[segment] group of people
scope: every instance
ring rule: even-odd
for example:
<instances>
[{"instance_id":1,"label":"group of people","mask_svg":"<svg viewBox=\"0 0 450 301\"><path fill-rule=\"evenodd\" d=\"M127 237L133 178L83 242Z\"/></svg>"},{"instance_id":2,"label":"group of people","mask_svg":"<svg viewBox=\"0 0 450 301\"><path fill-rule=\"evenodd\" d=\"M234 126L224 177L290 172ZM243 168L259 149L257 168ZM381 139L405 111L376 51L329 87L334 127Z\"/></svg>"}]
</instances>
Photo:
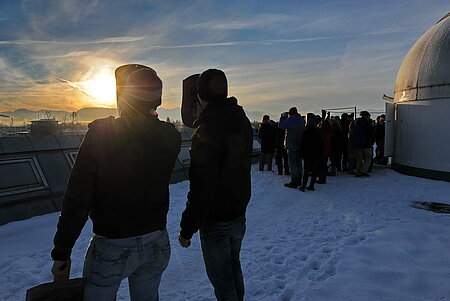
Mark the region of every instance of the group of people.
<instances>
[{"instance_id":1,"label":"group of people","mask_svg":"<svg viewBox=\"0 0 450 301\"><path fill-rule=\"evenodd\" d=\"M337 171L347 172L358 177L369 177L374 161L379 164L387 164L387 159L384 155L385 115L378 116L375 124L371 119L371 114L367 111L361 111L360 117L355 119L353 114L344 113L340 116L320 116L309 112L306 117L300 115L296 107L292 107L288 112L282 113L278 122L272 121L269 115L264 115L258 131L258 136L261 143L261 155L259 163L259 170L263 171L267 163L267 170L272 171L272 158L276 152L276 164L279 176L283 174L291 176L291 181L285 184L286 187L298 188L302 191L309 190L314 192L316 183L325 184L328 176L336 176ZM376 142L376 155L373 159L373 146Z\"/></svg>"},{"instance_id":2,"label":"group of people","mask_svg":"<svg viewBox=\"0 0 450 301\"><path fill-rule=\"evenodd\" d=\"M119 118L109 117L92 122L80 147L64 196L51 256L54 262L51 270L55 280L70 278L72 250L88 218L92 220L94 233L85 256L83 274L86 279L84 301L114 300L122 280L128 278L131 301L158 300L161 277L169 262L171 248L166 226L169 203L169 182L181 145L181 136L173 125L159 120L155 111L161 103L162 83L155 70L146 66L133 64L119 67L115 72ZM178 241L183 248L189 247L194 233L199 232L202 252L207 274L218 300L244 300L244 283L240 260L240 252L246 226L246 209L251 196L251 169L253 138L253 129L243 109L234 97L228 97L228 82L222 70L208 69L199 76L196 83L196 106L203 109L192 125L196 128L192 139L189 178L190 184L185 210L181 214ZM262 153L259 168L263 170L266 163L271 171L274 152L279 174L291 175L291 181L284 186L313 191L315 183L326 183L327 174L333 175L338 170L353 172L358 177L368 176L372 160L373 137L377 138L377 161L383 164L384 116L379 116L377 128L373 128L368 111L361 111L361 117L354 120L352 115L343 114L341 119L334 117L323 118L308 113L305 120L294 106L287 112L282 113L278 123L271 121L269 116L264 115L258 134L261 141ZM331 160L331 169L328 173L328 160Z\"/></svg>"},{"instance_id":3,"label":"group of people","mask_svg":"<svg viewBox=\"0 0 450 301\"><path fill-rule=\"evenodd\" d=\"M181 147L181 136L174 126L157 118L156 109L161 103L162 81L154 70L146 66L133 64L119 67L115 71L119 118L110 117L92 122L80 147L63 200L62 211L58 222L51 256L54 262L51 270L56 280L69 278L70 273L72 249L88 218L92 220L94 233L85 256L83 274L86 281L83 301L115 300L121 281L127 277L132 301L158 300L158 292L162 274L168 265L171 251L166 225L169 205L169 183L174 165ZM245 215L251 192L250 178L253 138L252 127L242 108L234 97L228 97L227 78L221 70L209 69L200 75L197 82L198 101L203 110L195 122L195 130L192 140L189 175L190 185L185 209L181 216L178 240L181 246L186 248L190 246L192 236L199 230L202 252L207 274L218 300L244 300L244 284L239 257L246 221Z\"/></svg>"}]
</instances>

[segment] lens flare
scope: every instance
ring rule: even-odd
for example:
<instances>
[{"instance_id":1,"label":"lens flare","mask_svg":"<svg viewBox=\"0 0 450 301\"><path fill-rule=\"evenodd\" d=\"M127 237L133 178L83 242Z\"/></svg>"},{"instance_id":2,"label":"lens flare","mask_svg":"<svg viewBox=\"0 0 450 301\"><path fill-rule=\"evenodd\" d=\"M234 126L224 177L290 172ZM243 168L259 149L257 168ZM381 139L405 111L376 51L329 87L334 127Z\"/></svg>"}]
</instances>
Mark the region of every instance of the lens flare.
<instances>
[{"instance_id":1,"label":"lens flare","mask_svg":"<svg viewBox=\"0 0 450 301\"><path fill-rule=\"evenodd\" d=\"M80 84L85 92L91 96L95 99L93 104L99 106L110 107L114 107L116 104L116 94L115 79L113 73L108 70L103 70L100 72L92 75L91 78L84 81Z\"/></svg>"}]
</instances>

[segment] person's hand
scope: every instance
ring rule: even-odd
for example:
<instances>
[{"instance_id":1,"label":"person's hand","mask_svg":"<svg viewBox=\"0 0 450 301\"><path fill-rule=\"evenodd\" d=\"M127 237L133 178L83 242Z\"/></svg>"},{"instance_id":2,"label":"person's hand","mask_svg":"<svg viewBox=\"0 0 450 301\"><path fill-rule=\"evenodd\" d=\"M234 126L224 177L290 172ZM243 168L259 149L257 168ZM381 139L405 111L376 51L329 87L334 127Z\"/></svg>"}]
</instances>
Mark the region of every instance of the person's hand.
<instances>
[{"instance_id":1,"label":"person's hand","mask_svg":"<svg viewBox=\"0 0 450 301\"><path fill-rule=\"evenodd\" d=\"M179 242L182 247L187 248L191 245L191 243L190 239L186 239L181 236L181 234L179 234L178 237Z\"/></svg>"},{"instance_id":2,"label":"person's hand","mask_svg":"<svg viewBox=\"0 0 450 301\"><path fill-rule=\"evenodd\" d=\"M54 281L61 279L69 279L70 274L71 260L69 259L65 261L63 261L55 260L52 267L51 271L54 277Z\"/></svg>"}]
</instances>

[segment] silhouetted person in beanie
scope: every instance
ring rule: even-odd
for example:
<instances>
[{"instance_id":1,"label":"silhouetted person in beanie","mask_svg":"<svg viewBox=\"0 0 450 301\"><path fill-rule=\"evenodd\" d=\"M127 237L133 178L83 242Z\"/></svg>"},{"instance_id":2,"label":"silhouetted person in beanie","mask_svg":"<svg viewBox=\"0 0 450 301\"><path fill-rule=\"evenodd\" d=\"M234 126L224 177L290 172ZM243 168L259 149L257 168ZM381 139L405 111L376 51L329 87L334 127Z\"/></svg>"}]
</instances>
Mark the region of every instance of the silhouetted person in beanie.
<instances>
[{"instance_id":1,"label":"silhouetted person in beanie","mask_svg":"<svg viewBox=\"0 0 450 301\"><path fill-rule=\"evenodd\" d=\"M314 185L316 181L316 178L318 175L320 161L322 154L322 143L320 134L316 128L316 124L314 118L309 118L307 124L306 129L302 136L302 146L301 151L302 157L304 161L303 176L302 186L300 188L301 191L305 191L305 189L315 191ZM308 178L311 173L311 178L310 185L307 187Z\"/></svg>"},{"instance_id":2,"label":"silhouetted person in beanie","mask_svg":"<svg viewBox=\"0 0 450 301\"><path fill-rule=\"evenodd\" d=\"M353 145L356 152L356 162L355 177L369 177L368 171L372 160L373 146L373 129L370 118L370 113L366 111L361 111L360 115L361 117L356 119L353 126Z\"/></svg>"},{"instance_id":3,"label":"silhouetted person in beanie","mask_svg":"<svg viewBox=\"0 0 450 301\"><path fill-rule=\"evenodd\" d=\"M190 170L189 168L190 190L187 197L186 208L183 213L180 225L179 243L184 247L189 247L193 234L199 230L202 252L208 277L214 288L215 294L218 300L244 300L244 284L240 262L240 250L245 231L245 213L251 194L251 181L250 176L253 139L253 133L251 125L242 107L237 104L237 100L233 97L227 98L227 80L222 70L210 69L201 74L198 80L198 96L203 110L194 124L196 128L192 140Z\"/></svg>"},{"instance_id":4,"label":"silhouetted person in beanie","mask_svg":"<svg viewBox=\"0 0 450 301\"><path fill-rule=\"evenodd\" d=\"M388 162L388 158L384 157L385 132L385 115L383 114L378 117L377 119L377 124L375 128L375 139L377 147L376 148L376 163L386 165Z\"/></svg>"},{"instance_id":5,"label":"silhouetted person in beanie","mask_svg":"<svg viewBox=\"0 0 450 301\"><path fill-rule=\"evenodd\" d=\"M86 254L83 271L83 277L87 278L83 301L109 300L115 300L117 291L123 279L128 278L131 300L158 300L158 290L162 274L168 264L170 255L170 245L166 227L166 218L169 206L169 182L174 165L181 146L181 136L174 126L161 121L157 118L156 109L161 103L162 83L154 70L145 66L132 64L116 68L117 100L120 118L110 117L96 120L90 124L78 153L63 200L63 205L54 240L54 247L51 253L54 262L52 270L55 279L69 278L71 251L88 218L92 220L94 234Z\"/></svg>"},{"instance_id":6,"label":"silhouetted person in beanie","mask_svg":"<svg viewBox=\"0 0 450 301\"><path fill-rule=\"evenodd\" d=\"M347 113L342 113L340 123L342 131L341 139L342 139L341 143L342 161L341 160L342 167L342 171L347 172L348 170L347 163L348 165L348 153L347 149L348 139L349 128L350 124L349 117Z\"/></svg>"},{"instance_id":7,"label":"silhouetted person in beanie","mask_svg":"<svg viewBox=\"0 0 450 301\"><path fill-rule=\"evenodd\" d=\"M305 121L303 117L299 114L296 107L292 107L288 113L283 113L280 118L279 127L287 130L286 141L288 156L289 166L291 174L291 182L285 184L286 187L295 188L299 187L301 184L302 169L301 146L301 141L302 135L305 129Z\"/></svg>"},{"instance_id":8,"label":"silhouetted person in beanie","mask_svg":"<svg viewBox=\"0 0 450 301\"><path fill-rule=\"evenodd\" d=\"M270 119L270 115L264 115L258 132L258 136L261 142L261 155L259 165L259 170L263 172L265 163L267 162L268 171L272 171L273 154L275 151L275 129Z\"/></svg>"},{"instance_id":9,"label":"silhouetted person in beanie","mask_svg":"<svg viewBox=\"0 0 450 301\"><path fill-rule=\"evenodd\" d=\"M278 123L275 123L274 126L276 134L276 163L279 175L283 175L283 170L284 168L285 175L290 175L288 160L288 156L285 144L286 134L286 130L284 129L279 128Z\"/></svg>"}]
</instances>

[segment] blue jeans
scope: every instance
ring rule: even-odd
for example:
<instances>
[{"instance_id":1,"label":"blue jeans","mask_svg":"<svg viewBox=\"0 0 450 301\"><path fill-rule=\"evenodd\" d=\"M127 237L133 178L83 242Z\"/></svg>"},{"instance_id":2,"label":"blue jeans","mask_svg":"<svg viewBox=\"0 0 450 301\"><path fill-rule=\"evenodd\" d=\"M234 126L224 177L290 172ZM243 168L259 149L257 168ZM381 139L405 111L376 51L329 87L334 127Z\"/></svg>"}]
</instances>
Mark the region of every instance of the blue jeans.
<instances>
[{"instance_id":1,"label":"blue jeans","mask_svg":"<svg viewBox=\"0 0 450 301\"><path fill-rule=\"evenodd\" d=\"M288 161L291 174L291 178L294 180L301 181L302 173L303 172L301 154L300 155L300 150L292 150L288 149Z\"/></svg>"},{"instance_id":2,"label":"blue jeans","mask_svg":"<svg viewBox=\"0 0 450 301\"><path fill-rule=\"evenodd\" d=\"M217 222L203 226L200 230L200 235L202 251L208 277L214 288L216 298L220 301L230 301L243 300L244 296L244 284L240 261L240 253L241 245L245 232L245 217L243 216L232 221L224 222Z\"/></svg>"},{"instance_id":3,"label":"blue jeans","mask_svg":"<svg viewBox=\"0 0 450 301\"><path fill-rule=\"evenodd\" d=\"M87 277L87 282L84 294L84 301L111 301L115 300L118 289L122 280L128 277L130 295L132 301L155 301L159 300L158 290L163 272L166 268L168 264L170 256L170 243L166 229L145 234L140 236L118 239L110 239L95 235L93 236L86 254L83 271L83 277Z\"/></svg>"}]
</instances>

